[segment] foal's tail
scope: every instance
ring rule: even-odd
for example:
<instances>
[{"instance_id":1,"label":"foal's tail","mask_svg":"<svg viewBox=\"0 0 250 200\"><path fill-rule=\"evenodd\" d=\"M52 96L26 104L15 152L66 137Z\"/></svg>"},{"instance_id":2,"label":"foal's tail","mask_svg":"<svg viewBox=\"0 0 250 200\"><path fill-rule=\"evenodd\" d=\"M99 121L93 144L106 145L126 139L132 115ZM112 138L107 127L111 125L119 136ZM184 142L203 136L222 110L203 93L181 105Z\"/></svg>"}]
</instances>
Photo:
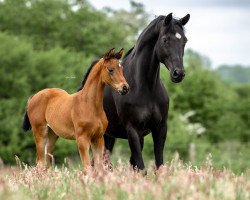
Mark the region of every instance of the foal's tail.
<instances>
[{"instance_id":1,"label":"foal's tail","mask_svg":"<svg viewBox=\"0 0 250 200\"><path fill-rule=\"evenodd\" d=\"M27 110L24 115L22 126L22 128L25 132L31 129L31 125L30 122L27 112Z\"/></svg>"}]
</instances>

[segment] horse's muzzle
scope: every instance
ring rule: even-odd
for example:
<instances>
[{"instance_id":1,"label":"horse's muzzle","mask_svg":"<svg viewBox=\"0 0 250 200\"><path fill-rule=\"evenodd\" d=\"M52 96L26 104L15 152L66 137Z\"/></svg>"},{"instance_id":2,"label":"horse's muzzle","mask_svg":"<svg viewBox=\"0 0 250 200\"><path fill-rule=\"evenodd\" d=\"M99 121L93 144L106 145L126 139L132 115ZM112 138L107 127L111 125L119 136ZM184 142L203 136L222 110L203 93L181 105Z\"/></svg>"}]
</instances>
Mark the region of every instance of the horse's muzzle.
<instances>
[{"instance_id":1,"label":"horse's muzzle","mask_svg":"<svg viewBox=\"0 0 250 200\"><path fill-rule=\"evenodd\" d=\"M171 74L171 80L175 83L181 82L184 78L185 76L185 71L181 69L174 69L172 73Z\"/></svg>"}]
</instances>

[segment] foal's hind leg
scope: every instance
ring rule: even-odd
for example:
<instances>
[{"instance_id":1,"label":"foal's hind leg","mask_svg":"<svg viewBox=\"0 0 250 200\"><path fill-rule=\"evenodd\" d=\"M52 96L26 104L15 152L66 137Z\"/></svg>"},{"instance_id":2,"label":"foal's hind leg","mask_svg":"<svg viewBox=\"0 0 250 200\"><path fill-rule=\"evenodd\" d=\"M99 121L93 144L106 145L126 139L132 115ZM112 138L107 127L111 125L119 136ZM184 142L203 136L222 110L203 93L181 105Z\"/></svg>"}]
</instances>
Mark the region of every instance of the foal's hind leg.
<instances>
[{"instance_id":1,"label":"foal's hind leg","mask_svg":"<svg viewBox=\"0 0 250 200\"><path fill-rule=\"evenodd\" d=\"M49 167L50 165L50 163L51 159L55 159L52 156L53 151L55 146L56 140L57 142L58 137L51 128L48 127L48 137L46 145L46 154L47 152L46 159L46 166Z\"/></svg>"},{"instance_id":2,"label":"foal's hind leg","mask_svg":"<svg viewBox=\"0 0 250 200\"><path fill-rule=\"evenodd\" d=\"M33 126L32 128L35 141L36 147L36 162L37 166L45 166L45 147L47 140L47 126L45 125L41 125L37 126Z\"/></svg>"}]
</instances>

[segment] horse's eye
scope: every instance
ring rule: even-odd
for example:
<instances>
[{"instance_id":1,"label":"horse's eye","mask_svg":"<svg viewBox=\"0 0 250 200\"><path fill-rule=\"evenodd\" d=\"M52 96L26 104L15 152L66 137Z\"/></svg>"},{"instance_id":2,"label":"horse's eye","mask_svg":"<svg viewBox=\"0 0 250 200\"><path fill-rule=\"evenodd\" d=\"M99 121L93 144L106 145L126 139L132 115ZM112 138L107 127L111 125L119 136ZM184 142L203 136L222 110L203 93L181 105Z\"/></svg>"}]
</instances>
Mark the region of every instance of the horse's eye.
<instances>
[{"instance_id":1,"label":"horse's eye","mask_svg":"<svg viewBox=\"0 0 250 200\"><path fill-rule=\"evenodd\" d=\"M114 68L109 67L107 68L109 73L112 73L114 70Z\"/></svg>"},{"instance_id":2,"label":"horse's eye","mask_svg":"<svg viewBox=\"0 0 250 200\"><path fill-rule=\"evenodd\" d=\"M170 37L169 36L167 37L163 37L163 42L166 43L169 41Z\"/></svg>"}]
</instances>

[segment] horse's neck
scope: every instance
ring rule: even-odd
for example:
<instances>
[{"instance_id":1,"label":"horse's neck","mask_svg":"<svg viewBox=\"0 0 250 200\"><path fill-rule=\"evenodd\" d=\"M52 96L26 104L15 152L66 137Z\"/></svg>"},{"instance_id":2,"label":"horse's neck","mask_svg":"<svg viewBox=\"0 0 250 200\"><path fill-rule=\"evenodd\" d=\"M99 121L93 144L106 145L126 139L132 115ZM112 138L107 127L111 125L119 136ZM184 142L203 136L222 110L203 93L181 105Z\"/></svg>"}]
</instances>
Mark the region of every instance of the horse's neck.
<instances>
[{"instance_id":1,"label":"horse's neck","mask_svg":"<svg viewBox=\"0 0 250 200\"><path fill-rule=\"evenodd\" d=\"M101 67L98 63L97 66L94 66L90 73L82 90L80 90L78 94L80 95L81 99L81 101L91 105L97 110L102 111L103 109L103 103L104 89L105 85L101 80Z\"/></svg>"},{"instance_id":2,"label":"horse's neck","mask_svg":"<svg viewBox=\"0 0 250 200\"><path fill-rule=\"evenodd\" d=\"M140 88L145 86L149 88L154 89L154 88L159 81L159 76L160 64L157 58L153 49L153 47L151 50L151 47L147 47L149 48L144 48L144 50L134 57L137 61L135 62L135 66L131 66L133 67L132 73L134 77L136 83Z\"/></svg>"},{"instance_id":3,"label":"horse's neck","mask_svg":"<svg viewBox=\"0 0 250 200\"><path fill-rule=\"evenodd\" d=\"M131 69L131 75L133 74L136 83L139 88L143 87L145 86L149 88L154 89L155 85L159 82L159 76L160 64L157 58L154 48L158 38L159 32L159 28L161 24L162 16L161 16L151 22L148 26L141 34L138 39L133 51L131 59L134 60L134 66L130 66L134 69Z\"/></svg>"}]
</instances>

